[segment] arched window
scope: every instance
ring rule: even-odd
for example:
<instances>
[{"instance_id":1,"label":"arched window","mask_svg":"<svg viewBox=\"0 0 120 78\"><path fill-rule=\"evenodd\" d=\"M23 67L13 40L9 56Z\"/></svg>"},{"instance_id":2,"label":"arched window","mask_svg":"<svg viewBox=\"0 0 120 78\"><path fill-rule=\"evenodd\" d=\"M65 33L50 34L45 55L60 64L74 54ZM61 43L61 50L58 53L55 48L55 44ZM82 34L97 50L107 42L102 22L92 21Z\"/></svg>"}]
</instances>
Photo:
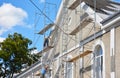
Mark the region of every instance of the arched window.
<instances>
[{"instance_id":1,"label":"arched window","mask_svg":"<svg viewBox=\"0 0 120 78\"><path fill-rule=\"evenodd\" d=\"M98 44L95 48L94 55L94 61L93 65L94 63L94 68L93 72L94 76L92 77L97 78L103 78L103 73L102 75L103 71L103 50L101 46L99 45Z\"/></svg>"}]
</instances>

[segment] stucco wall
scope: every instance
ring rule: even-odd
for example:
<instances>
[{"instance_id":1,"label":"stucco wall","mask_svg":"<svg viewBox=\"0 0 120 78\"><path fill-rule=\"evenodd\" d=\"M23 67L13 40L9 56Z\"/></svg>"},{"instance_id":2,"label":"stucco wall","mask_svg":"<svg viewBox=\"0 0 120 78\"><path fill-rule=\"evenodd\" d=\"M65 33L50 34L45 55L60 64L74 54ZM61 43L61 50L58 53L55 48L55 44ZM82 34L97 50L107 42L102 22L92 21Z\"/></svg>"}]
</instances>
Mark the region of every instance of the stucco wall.
<instances>
[{"instance_id":1,"label":"stucco wall","mask_svg":"<svg viewBox=\"0 0 120 78\"><path fill-rule=\"evenodd\" d=\"M103 72L105 72L105 78L110 78L110 67L111 65L110 66L111 58L110 58L110 32L109 32L98 38L97 39L95 39L95 41L90 42L85 45L86 47L85 50L91 50L91 51L95 51L93 49L95 47L95 45L97 43L97 41L101 41L102 43L99 44L102 45L103 42L103 46L101 46L104 49L104 52L103 55L105 57L105 64L103 64L104 67L103 68L105 67L105 70ZM93 59L92 58L91 55L93 56L92 54L90 54L84 57L84 67L90 66L92 63L93 62ZM91 74L91 70L93 70L93 68L92 67L90 71L88 71L84 73L84 78L88 78L88 77L94 77L92 76L93 74ZM89 64L87 64L87 66L86 65L87 62L90 61L90 63ZM104 46L104 47L103 46ZM94 72L93 73L94 73Z\"/></svg>"},{"instance_id":2,"label":"stucco wall","mask_svg":"<svg viewBox=\"0 0 120 78\"><path fill-rule=\"evenodd\" d=\"M115 42L116 40L116 45L115 48L116 46L115 50L116 48L115 57L115 66L116 78L120 78L120 27L119 27L117 28L116 29L116 37Z\"/></svg>"},{"instance_id":3,"label":"stucco wall","mask_svg":"<svg viewBox=\"0 0 120 78\"><path fill-rule=\"evenodd\" d=\"M104 54L105 60L105 78L110 78L110 65L111 67L110 63L110 59L111 61L110 56L110 32L105 34L104 34L101 40L103 41L105 52L105 56ZM103 72L104 72L104 71L103 70Z\"/></svg>"}]
</instances>

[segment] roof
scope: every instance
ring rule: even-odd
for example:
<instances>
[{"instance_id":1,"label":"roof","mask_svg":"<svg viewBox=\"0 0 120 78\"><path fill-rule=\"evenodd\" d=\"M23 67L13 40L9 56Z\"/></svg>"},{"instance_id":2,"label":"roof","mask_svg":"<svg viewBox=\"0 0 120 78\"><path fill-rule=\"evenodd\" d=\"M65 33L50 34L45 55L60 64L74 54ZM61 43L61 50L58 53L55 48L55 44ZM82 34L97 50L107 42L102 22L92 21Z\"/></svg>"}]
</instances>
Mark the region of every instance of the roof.
<instances>
[{"instance_id":1,"label":"roof","mask_svg":"<svg viewBox=\"0 0 120 78\"><path fill-rule=\"evenodd\" d=\"M103 25L110 21L111 19L115 19L116 18L120 15L120 11L118 12L113 15L112 15L106 19L101 22Z\"/></svg>"},{"instance_id":2,"label":"roof","mask_svg":"<svg viewBox=\"0 0 120 78\"><path fill-rule=\"evenodd\" d=\"M75 0L68 8L72 10L76 8L76 6L77 8L79 4L83 3L83 2L87 5L94 11L96 11L96 13L102 20L100 21L107 19L112 16L113 16L118 12L120 11L120 2L116 2L112 0ZM96 6L94 9L95 4Z\"/></svg>"},{"instance_id":3,"label":"roof","mask_svg":"<svg viewBox=\"0 0 120 78\"><path fill-rule=\"evenodd\" d=\"M119 11L120 11L120 3L109 0L97 0L96 3L96 13L103 19L105 19L115 14ZM88 5L94 10L94 1L92 0L82 0Z\"/></svg>"}]
</instances>

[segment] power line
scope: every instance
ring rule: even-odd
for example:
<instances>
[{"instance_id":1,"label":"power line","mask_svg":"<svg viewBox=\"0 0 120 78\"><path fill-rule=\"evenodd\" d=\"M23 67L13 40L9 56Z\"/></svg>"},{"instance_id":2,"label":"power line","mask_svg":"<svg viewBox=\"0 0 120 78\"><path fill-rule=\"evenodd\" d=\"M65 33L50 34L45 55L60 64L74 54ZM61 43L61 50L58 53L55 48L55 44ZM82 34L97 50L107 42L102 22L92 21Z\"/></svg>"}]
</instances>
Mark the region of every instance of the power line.
<instances>
[{"instance_id":1,"label":"power line","mask_svg":"<svg viewBox=\"0 0 120 78\"><path fill-rule=\"evenodd\" d=\"M70 38L75 41L76 41L76 40L69 36L67 35L70 35L63 30L56 24L55 25L54 21L49 18L38 6L31 0L29 0L41 13L42 14L51 22L56 26L65 34Z\"/></svg>"}]
</instances>

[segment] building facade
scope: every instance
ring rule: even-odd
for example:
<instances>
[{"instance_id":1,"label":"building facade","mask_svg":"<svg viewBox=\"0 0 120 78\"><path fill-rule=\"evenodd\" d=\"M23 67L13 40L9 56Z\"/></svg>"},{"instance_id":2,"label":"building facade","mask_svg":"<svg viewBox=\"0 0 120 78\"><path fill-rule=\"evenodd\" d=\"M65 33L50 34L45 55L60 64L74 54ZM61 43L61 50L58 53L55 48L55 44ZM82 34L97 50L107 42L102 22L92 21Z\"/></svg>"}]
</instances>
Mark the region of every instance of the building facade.
<instances>
[{"instance_id":1,"label":"building facade","mask_svg":"<svg viewBox=\"0 0 120 78\"><path fill-rule=\"evenodd\" d=\"M55 23L54 23L49 27L45 29L47 29L52 27L52 30L49 37L49 45L42 50L42 57L41 66L44 65L48 65L48 69L46 73L46 78L119 78L120 76L120 56L119 58L120 52L120 47L119 49L120 43L120 15L120 3L111 1L101 0L93 0L95 1L89 0L62 0L62 2L57 15ZM34 72L34 76L35 74L37 72Z\"/></svg>"}]
</instances>

